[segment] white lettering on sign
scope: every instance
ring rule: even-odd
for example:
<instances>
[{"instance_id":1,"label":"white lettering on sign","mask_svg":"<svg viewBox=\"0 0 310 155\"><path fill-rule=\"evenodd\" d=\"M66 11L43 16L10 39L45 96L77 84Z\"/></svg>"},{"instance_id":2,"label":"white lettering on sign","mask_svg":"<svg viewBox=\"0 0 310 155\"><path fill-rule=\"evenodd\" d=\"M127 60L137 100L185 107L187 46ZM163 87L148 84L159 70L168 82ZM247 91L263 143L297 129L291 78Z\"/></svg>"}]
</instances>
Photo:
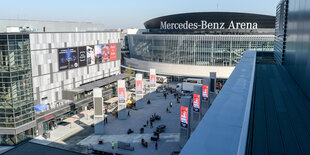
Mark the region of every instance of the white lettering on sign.
<instances>
[{"instance_id":1,"label":"white lettering on sign","mask_svg":"<svg viewBox=\"0 0 310 155\"><path fill-rule=\"evenodd\" d=\"M166 21L160 21L160 29L171 30L176 30L181 29L179 30L186 29L184 30L206 29L212 30L225 29L256 29L258 28L258 24L255 22L238 22L230 21L229 25L227 27L224 22L209 22L205 20L201 20L201 22L200 23L194 22L196 23L190 23L187 21L186 21L183 23L170 23Z\"/></svg>"}]
</instances>

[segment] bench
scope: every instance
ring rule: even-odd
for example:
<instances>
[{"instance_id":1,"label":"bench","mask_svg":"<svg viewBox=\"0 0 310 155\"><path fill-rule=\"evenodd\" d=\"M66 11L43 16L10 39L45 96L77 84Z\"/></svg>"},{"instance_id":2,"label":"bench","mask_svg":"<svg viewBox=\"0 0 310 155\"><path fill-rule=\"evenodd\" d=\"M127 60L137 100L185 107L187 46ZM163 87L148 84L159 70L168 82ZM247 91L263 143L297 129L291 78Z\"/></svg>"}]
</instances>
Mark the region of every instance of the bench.
<instances>
[{"instance_id":1,"label":"bench","mask_svg":"<svg viewBox=\"0 0 310 155\"><path fill-rule=\"evenodd\" d=\"M127 143L119 141L117 143L117 148L131 151L134 151L134 147L132 147L131 148L130 143Z\"/></svg>"}]
</instances>

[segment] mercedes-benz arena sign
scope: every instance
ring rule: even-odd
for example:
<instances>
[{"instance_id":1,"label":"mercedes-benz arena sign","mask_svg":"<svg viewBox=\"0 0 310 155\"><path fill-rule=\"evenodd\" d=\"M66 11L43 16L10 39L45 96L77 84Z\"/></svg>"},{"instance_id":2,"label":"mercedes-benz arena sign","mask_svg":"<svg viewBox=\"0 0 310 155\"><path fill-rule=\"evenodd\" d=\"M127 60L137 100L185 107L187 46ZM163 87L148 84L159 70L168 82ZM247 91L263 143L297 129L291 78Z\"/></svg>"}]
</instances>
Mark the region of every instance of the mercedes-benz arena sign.
<instances>
[{"instance_id":1,"label":"mercedes-benz arena sign","mask_svg":"<svg viewBox=\"0 0 310 155\"><path fill-rule=\"evenodd\" d=\"M275 29L275 16L264 15L256 14L245 13L225 12L202 12L200 13L188 13L164 16L152 19L144 23L146 29L153 30L181 31L209 30L245 30L268 29Z\"/></svg>"},{"instance_id":2,"label":"mercedes-benz arena sign","mask_svg":"<svg viewBox=\"0 0 310 155\"><path fill-rule=\"evenodd\" d=\"M196 22L194 23L190 23L187 21L186 21L183 23L170 23L166 21L160 21L160 29L200 29L257 29L258 27L258 25L255 21L254 23L250 22L237 22L231 21L228 26L227 24L226 26L225 22L208 22L205 20L201 20L201 22L200 23Z\"/></svg>"}]
</instances>

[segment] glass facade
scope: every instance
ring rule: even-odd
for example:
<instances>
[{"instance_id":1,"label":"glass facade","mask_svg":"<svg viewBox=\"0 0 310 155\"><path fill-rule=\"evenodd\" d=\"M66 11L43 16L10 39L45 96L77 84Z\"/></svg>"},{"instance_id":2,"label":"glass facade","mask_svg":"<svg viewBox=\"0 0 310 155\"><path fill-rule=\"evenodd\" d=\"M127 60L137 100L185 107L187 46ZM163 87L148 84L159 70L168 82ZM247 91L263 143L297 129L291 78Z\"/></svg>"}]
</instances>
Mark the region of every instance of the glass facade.
<instances>
[{"instance_id":1,"label":"glass facade","mask_svg":"<svg viewBox=\"0 0 310 155\"><path fill-rule=\"evenodd\" d=\"M265 51L274 51L274 35L174 35L152 34L143 34L141 35L128 35L129 48L131 57L146 61L161 62L165 63L194 65L211 66L235 66L241 58L246 49L253 49Z\"/></svg>"},{"instance_id":2,"label":"glass facade","mask_svg":"<svg viewBox=\"0 0 310 155\"><path fill-rule=\"evenodd\" d=\"M0 128L4 129L7 128L17 128L27 123L35 120L34 105L32 82L31 63L31 54L30 49L29 34L0 34ZM27 137L33 135L33 129L29 129L16 135L1 135L0 144L15 144Z\"/></svg>"}]
</instances>

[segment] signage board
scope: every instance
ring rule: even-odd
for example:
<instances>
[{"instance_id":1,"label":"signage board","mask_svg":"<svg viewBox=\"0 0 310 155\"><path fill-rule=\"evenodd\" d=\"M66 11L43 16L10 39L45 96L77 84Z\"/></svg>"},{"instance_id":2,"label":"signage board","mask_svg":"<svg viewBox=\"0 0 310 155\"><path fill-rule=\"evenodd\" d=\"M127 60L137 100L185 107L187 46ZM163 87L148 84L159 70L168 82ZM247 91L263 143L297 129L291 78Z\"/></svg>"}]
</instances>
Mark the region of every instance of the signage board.
<instances>
[{"instance_id":1,"label":"signage board","mask_svg":"<svg viewBox=\"0 0 310 155\"><path fill-rule=\"evenodd\" d=\"M109 61L109 45L107 44L105 45L103 45L102 52L102 58L103 62L105 62Z\"/></svg>"},{"instance_id":2,"label":"signage board","mask_svg":"<svg viewBox=\"0 0 310 155\"><path fill-rule=\"evenodd\" d=\"M126 88L122 87L119 87L118 90L118 97L119 103L126 103Z\"/></svg>"},{"instance_id":3,"label":"signage board","mask_svg":"<svg viewBox=\"0 0 310 155\"><path fill-rule=\"evenodd\" d=\"M143 94L143 84L142 80L136 80L136 93L139 94Z\"/></svg>"},{"instance_id":4,"label":"signage board","mask_svg":"<svg viewBox=\"0 0 310 155\"><path fill-rule=\"evenodd\" d=\"M86 46L87 52L87 64L90 65L95 64L95 55L94 46Z\"/></svg>"},{"instance_id":5,"label":"signage board","mask_svg":"<svg viewBox=\"0 0 310 155\"><path fill-rule=\"evenodd\" d=\"M95 64L98 64L102 62L102 45L98 44L100 45L95 45Z\"/></svg>"},{"instance_id":6,"label":"signage board","mask_svg":"<svg viewBox=\"0 0 310 155\"><path fill-rule=\"evenodd\" d=\"M202 96L205 101L209 96L208 91L209 93L209 89L208 85L203 85L202 90Z\"/></svg>"},{"instance_id":7,"label":"signage board","mask_svg":"<svg viewBox=\"0 0 310 155\"><path fill-rule=\"evenodd\" d=\"M188 124L188 107L182 106L181 105L180 119L180 123L181 127L187 128Z\"/></svg>"},{"instance_id":8,"label":"signage board","mask_svg":"<svg viewBox=\"0 0 310 155\"><path fill-rule=\"evenodd\" d=\"M199 112L200 108L200 95L198 94L193 94L193 111L198 112Z\"/></svg>"},{"instance_id":9,"label":"signage board","mask_svg":"<svg viewBox=\"0 0 310 155\"><path fill-rule=\"evenodd\" d=\"M198 22L191 22L187 21L180 23L175 23L164 21L160 21L160 29L169 30L194 30L199 29L204 30L208 29L209 30L214 30L233 29L246 29L253 30L258 29L258 23L256 22L237 22L232 20L228 23L222 22L210 22L206 20L202 20Z\"/></svg>"},{"instance_id":10,"label":"signage board","mask_svg":"<svg viewBox=\"0 0 310 155\"><path fill-rule=\"evenodd\" d=\"M68 55L67 56L67 51L68 49L66 48L62 48L64 49L58 49L58 59L59 67L59 71L64 70L65 70L69 69L67 57Z\"/></svg>"},{"instance_id":11,"label":"signage board","mask_svg":"<svg viewBox=\"0 0 310 155\"><path fill-rule=\"evenodd\" d=\"M66 55L70 55L70 58L69 56L67 57L68 59L69 70L70 69L79 67L78 62L79 57L78 56L77 48L75 47L71 48L68 48L67 53Z\"/></svg>"},{"instance_id":12,"label":"signage board","mask_svg":"<svg viewBox=\"0 0 310 155\"><path fill-rule=\"evenodd\" d=\"M110 61L113 61L117 59L117 44L110 44L109 47L110 57Z\"/></svg>"},{"instance_id":13,"label":"signage board","mask_svg":"<svg viewBox=\"0 0 310 155\"><path fill-rule=\"evenodd\" d=\"M78 47L78 51L79 63L79 67L82 67L87 65L87 60L86 47L84 46L82 47Z\"/></svg>"}]
</instances>

